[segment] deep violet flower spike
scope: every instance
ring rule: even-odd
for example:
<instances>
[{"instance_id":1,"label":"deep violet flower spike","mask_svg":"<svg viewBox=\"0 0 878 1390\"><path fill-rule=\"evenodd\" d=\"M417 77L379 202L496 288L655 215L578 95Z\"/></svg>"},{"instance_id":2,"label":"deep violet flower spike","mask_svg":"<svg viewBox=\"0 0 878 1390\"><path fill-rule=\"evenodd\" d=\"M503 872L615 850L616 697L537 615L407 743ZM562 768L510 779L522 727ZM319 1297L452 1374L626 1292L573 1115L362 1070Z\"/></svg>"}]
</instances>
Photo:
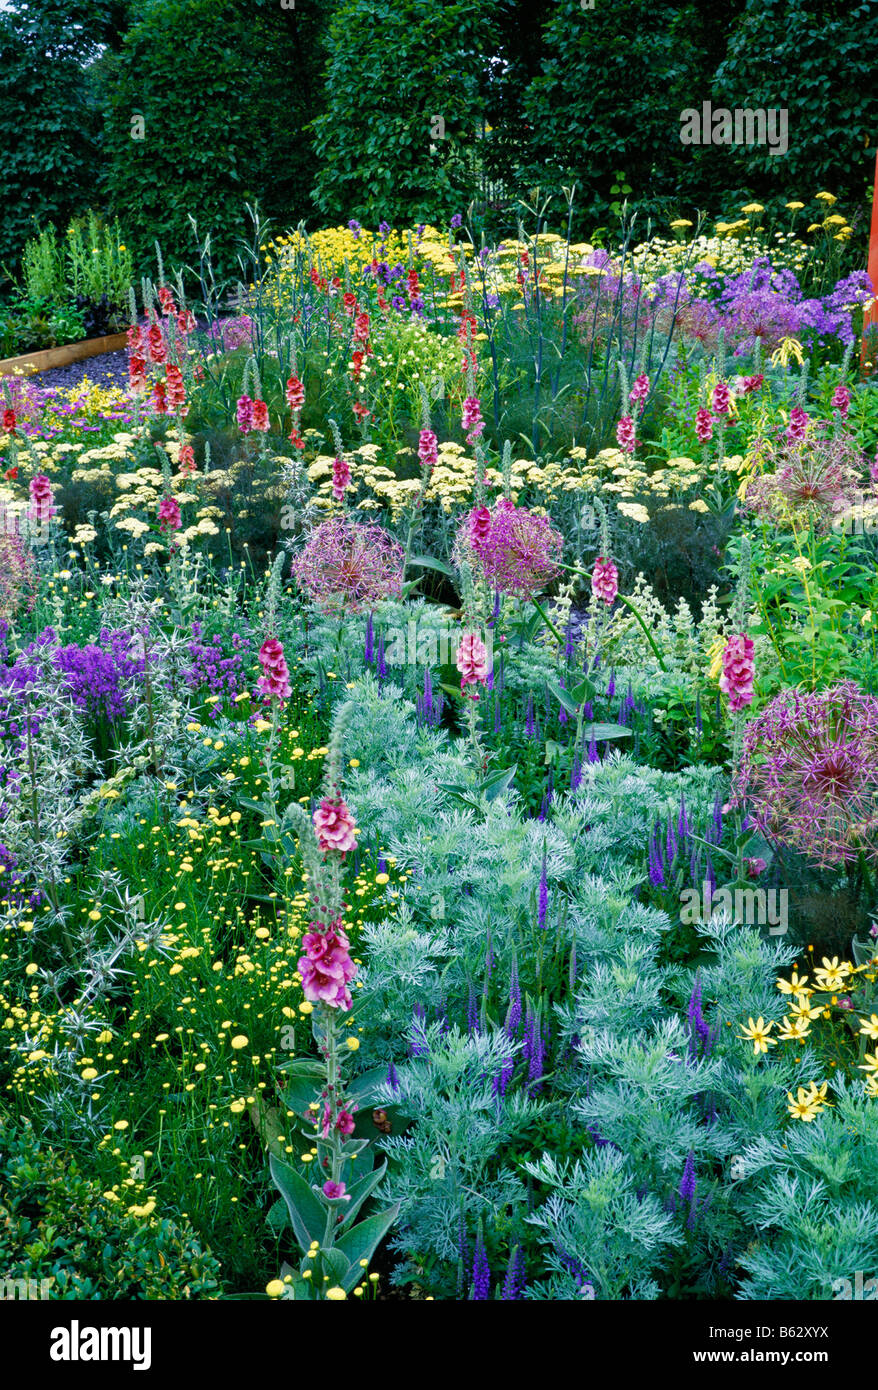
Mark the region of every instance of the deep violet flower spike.
<instances>
[{"instance_id":1,"label":"deep violet flower spike","mask_svg":"<svg viewBox=\"0 0 878 1390\"><path fill-rule=\"evenodd\" d=\"M472 1301L484 1301L490 1299L490 1285L491 1273L481 1228L480 1228L477 1237L474 1257L473 1272Z\"/></svg>"},{"instance_id":2,"label":"deep violet flower spike","mask_svg":"<svg viewBox=\"0 0 878 1390\"><path fill-rule=\"evenodd\" d=\"M544 843L538 894L538 929L545 929L546 923L548 900L547 875L547 850Z\"/></svg>"},{"instance_id":3,"label":"deep violet flower spike","mask_svg":"<svg viewBox=\"0 0 878 1390\"><path fill-rule=\"evenodd\" d=\"M522 1299L526 1283L524 1259L520 1246L516 1245L511 1252L502 1289L501 1297L503 1301L514 1301Z\"/></svg>"},{"instance_id":4,"label":"deep violet flower spike","mask_svg":"<svg viewBox=\"0 0 878 1390\"><path fill-rule=\"evenodd\" d=\"M371 665L374 660L375 653L373 615L370 611L367 617L365 637L365 641L364 660L367 665Z\"/></svg>"},{"instance_id":5,"label":"deep violet flower spike","mask_svg":"<svg viewBox=\"0 0 878 1390\"><path fill-rule=\"evenodd\" d=\"M683 1200L691 1203L695 1197L696 1187L696 1182L694 1156L694 1151L690 1149L684 1164L684 1168L678 1191Z\"/></svg>"}]
</instances>

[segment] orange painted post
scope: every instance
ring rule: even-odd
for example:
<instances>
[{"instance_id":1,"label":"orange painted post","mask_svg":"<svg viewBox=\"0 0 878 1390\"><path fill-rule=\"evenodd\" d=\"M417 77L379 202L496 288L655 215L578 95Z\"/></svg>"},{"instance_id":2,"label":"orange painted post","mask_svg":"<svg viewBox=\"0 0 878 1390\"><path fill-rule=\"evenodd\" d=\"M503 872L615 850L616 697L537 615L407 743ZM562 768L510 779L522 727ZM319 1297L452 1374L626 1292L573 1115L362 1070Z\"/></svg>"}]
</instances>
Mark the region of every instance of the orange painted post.
<instances>
[{"instance_id":1,"label":"orange painted post","mask_svg":"<svg viewBox=\"0 0 878 1390\"><path fill-rule=\"evenodd\" d=\"M876 296L871 307L864 316L863 333L860 361L862 370L866 362L867 344L866 330L871 325L878 327L878 157L876 157L876 169L871 223L869 253L867 270ZM871 357L872 369L875 369L878 346L873 337L873 343Z\"/></svg>"}]
</instances>

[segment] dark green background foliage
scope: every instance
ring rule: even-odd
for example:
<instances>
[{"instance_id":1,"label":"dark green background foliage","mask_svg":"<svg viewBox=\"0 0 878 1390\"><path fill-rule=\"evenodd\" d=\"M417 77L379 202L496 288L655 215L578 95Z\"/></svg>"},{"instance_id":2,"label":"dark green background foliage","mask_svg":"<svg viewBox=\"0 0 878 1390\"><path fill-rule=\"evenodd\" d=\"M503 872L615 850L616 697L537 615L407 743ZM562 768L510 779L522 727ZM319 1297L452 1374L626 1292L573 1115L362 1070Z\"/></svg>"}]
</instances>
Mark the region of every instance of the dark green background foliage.
<instances>
[{"instance_id":1,"label":"dark green background foliage","mask_svg":"<svg viewBox=\"0 0 878 1390\"><path fill-rule=\"evenodd\" d=\"M466 160L475 143L477 123L484 108L485 72L488 56L498 49L501 5L495 0L438 4L433 0L347 0L337 9L330 31L330 61L327 73L328 106L315 126L319 171L315 194L320 211L330 219L350 217L395 223L418 222L461 211L471 192ZM431 139L431 117L444 120L444 138Z\"/></svg>"},{"instance_id":2,"label":"dark green background foliage","mask_svg":"<svg viewBox=\"0 0 878 1390\"><path fill-rule=\"evenodd\" d=\"M285 224L310 215L310 192L315 170L310 140L303 130L321 106L321 32L331 5L324 0L297 0L295 10L284 10L273 0L152 0L126 37L120 54L105 65L107 190L109 202L125 220L137 259L149 257L156 237L170 261L193 260L195 241L188 214L196 217L200 237L212 232L215 257L226 270L233 266L236 237L245 231L245 203L259 199L263 213ZM132 116L139 112L144 118L144 140L132 139Z\"/></svg>"},{"instance_id":3,"label":"dark green background foliage","mask_svg":"<svg viewBox=\"0 0 878 1390\"><path fill-rule=\"evenodd\" d=\"M63 222L85 209L98 176L101 114L87 64L97 56L99 44L114 44L126 19L126 7L106 0L19 0L14 12L0 12L0 146L3 150L3 195L0 201L0 263L16 263L25 239L33 233L35 223Z\"/></svg>"},{"instance_id":4,"label":"dark green background foliage","mask_svg":"<svg viewBox=\"0 0 878 1390\"><path fill-rule=\"evenodd\" d=\"M12 11L0 14L0 137L5 156L4 198L0 212L0 261L14 268L34 220L62 222L89 207L120 218L143 271L151 270L155 237L170 262L194 259L196 243L187 215L196 216L201 236L211 231L223 270L233 270L235 239L245 228L244 203L256 199L278 228L331 221L440 221L472 205L474 223L494 232L514 231L518 200L538 184L545 194L577 184L577 234L613 220L620 172L631 204L653 213L734 215L743 201L810 197L823 187L839 196L863 227L878 137L878 0L594 0L593 10L574 0L302 0L287 10L279 0L12 0ZM789 110L789 151L773 158L764 147L683 146L680 141L680 113L709 99L716 106ZM131 139L132 116L144 117L145 139ZM430 136L434 117L445 122L445 139Z\"/></svg>"}]
</instances>

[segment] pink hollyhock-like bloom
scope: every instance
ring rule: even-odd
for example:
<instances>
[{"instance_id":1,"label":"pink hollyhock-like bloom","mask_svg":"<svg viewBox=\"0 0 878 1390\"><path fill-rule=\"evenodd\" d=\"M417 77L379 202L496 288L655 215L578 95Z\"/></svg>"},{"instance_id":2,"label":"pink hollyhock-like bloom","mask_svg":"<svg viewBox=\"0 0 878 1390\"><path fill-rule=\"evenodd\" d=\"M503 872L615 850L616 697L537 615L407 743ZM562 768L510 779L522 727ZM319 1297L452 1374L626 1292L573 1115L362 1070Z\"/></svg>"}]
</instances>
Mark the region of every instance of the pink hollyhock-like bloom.
<instances>
[{"instance_id":1,"label":"pink hollyhock-like bloom","mask_svg":"<svg viewBox=\"0 0 878 1390\"><path fill-rule=\"evenodd\" d=\"M461 675L461 688L463 689L469 684L484 684L488 678L487 649L476 633L466 633L461 637L456 659L457 668Z\"/></svg>"},{"instance_id":2,"label":"pink hollyhock-like bloom","mask_svg":"<svg viewBox=\"0 0 878 1390\"><path fill-rule=\"evenodd\" d=\"M492 521L491 512L487 507L480 507L473 510L470 514L467 525L469 543L474 551L479 554L483 548L490 534Z\"/></svg>"},{"instance_id":3,"label":"pink hollyhock-like bloom","mask_svg":"<svg viewBox=\"0 0 878 1390\"><path fill-rule=\"evenodd\" d=\"M870 479L874 489L878 492L878 450L876 450L876 456L874 461L870 465Z\"/></svg>"},{"instance_id":4,"label":"pink hollyhock-like bloom","mask_svg":"<svg viewBox=\"0 0 878 1390\"><path fill-rule=\"evenodd\" d=\"M468 443L473 444L483 431L484 423L481 413L481 405L478 397L466 397L463 404L462 419L462 427L468 432L466 436Z\"/></svg>"},{"instance_id":5,"label":"pink hollyhock-like bloom","mask_svg":"<svg viewBox=\"0 0 878 1390\"><path fill-rule=\"evenodd\" d=\"M176 322L178 331L181 335L186 336L194 330L196 325L196 321L193 314L188 310L183 310L178 312Z\"/></svg>"},{"instance_id":6,"label":"pink hollyhock-like bloom","mask_svg":"<svg viewBox=\"0 0 878 1390\"><path fill-rule=\"evenodd\" d=\"M767 861L760 857L746 858L744 861L748 877L755 879L759 877L767 868Z\"/></svg>"},{"instance_id":7,"label":"pink hollyhock-like bloom","mask_svg":"<svg viewBox=\"0 0 878 1390\"><path fill-rule=\"evenodd\" d=\"M333 494L337 501L343 501L345 490L351 485L351 471L346 459L337 455L333 462L332 481Z\"/></svg>"},{"instance_id":8,"label":"pink hollyhock-like bloom","mask_svg":"<svg viewBox=\"0 0 878 1390\"><path fill-rule=\"evenodd\" d=\"M637 402L645 401L649 395L650 391L650 381L647 373L642 373L637 376L629 393L629 402L633 405Z\"/></svg>"},{"instance_id":9,"label":"pink hollyhock-like bloom","mask_svg":"<svg viewBox=\"0 0 878 1390\"><path fill-rule=\"evenodd\" d=\"M365 343L368 341L370 330L370 315L364 311L356 315L354 326L353 339L358 342Z\"/></svg>"},{"instance_id":10,"label":"pink hollyhock-like bloom","mask_svg":"<svg viewBox=\"0 0 878 1390\"><path fill-rule=\"evenodd\" d=\"M166 360L166 348L161 328L157 323L152 323L147 330L147 339L148 355L151 362L162 365Z\"/></svg>"},{"instance_id":11,"label":"pink hollyhock-like bloom","mask_svg":"<svg viewBox=\"0 0 878 1390\"><path fill-rule=\"evenodd\" d=\"M300 379L293 373L288 379L285 392L287 402L291 411L300 411L304 405L305 399L305 393L304 386Z\"/></svg>"},{"instance_id":12,"label":"pink hollyhock-like bloom","mask_svg":"<svg viewBox=\"0 0 878 1390\"><path fill-rule=\"evenodd\" d=\"M262 400L256 399L252 401L251 427L254 431L267 432L269 428L269 414L267 404Z\"/></svg>"},{"instance_id":13,"label":"pink hollyhock-like bloom","mask_svg":"<svg viewBox=\"0 0 878 1390\"><path fill-rule=\"evenodd\" d=\"M636 432L632 416L626 415L621 417L617 424L616 435L619 446L627 453L633 453L636 445Z\"/></svg>"},{"instance_id":14,"label":"pink hollyhock-like bloom","mask_svg":"<svg viewBox=\"0 0 878 1390\"><path fill-rule=\"evenodd\" d=\"M236 411L237 426L241 433L245 434L251 431L253 427L253 401L249 396L244 395L238 399Z\"/></svg>"},{"instance_id":15,"label":"pink hollyhock-like bloom","mask_svg":"<svg viewBox=\"0 0 878 1390\"><path fill-rule=\"evenodd\" d=\"M181 510L178 501L172 495L166 495L160 500L158 512L160 530L173 532L181 528L182 522Z\"/></svg>"},{"instance_id":16,"label":"pink hollyhock-like bloom","mask_svg":"<svg viewBox=\"0 0 878 1390\"><path fill-rule=\"evenodd\" d=\"M180 447L178 459L178 468L180 473L184 474L195 473L196 467L193 447L187 444Z\"/></svg>"},{"instance_id":17,"label":"pink hollyhock-like bloom","mask_svg":"<svg viewBox=\"0 0 878 1390\"><path fill-rule=\"evenodd\" d=\"M809 423L809 417L802 407L794 406L790 414L790 419L786 438L791 442L802 440L806 435Z\"/></svg>"},{"instance_id":18,"label":"pink hollyhock-like bloom","mask_svg":"<svg viewBox=\"0 0 878 1390\"><path fill-rule=\"evenodd\" d=\"M851 397L849 389L844 385L840 385L835 388L831 401L831 406L834 411L838 411L843 418L846 418L850 402Z\"/></svg>"},{"instance_id":19,"label":"pink hollyhock-like bloom","mask_svg":"<svg viewBox=\"0 0 878 1390\"><path fill-rule=\"evenodd\" d=\"M714 386L712 394L712 407L714 412L718 415L727 415L730 411L730 393L728 385L724 382L720 381Z\"/></svg>"},{"instance_id":20,"label":"pink hollyhock-like bloom","mask_svg":"<svg viewBox=\"0 0 878 1390\"><path fill-rule=\"evenodd\" d=\"M29 490L32 505L29 510L29 515L38 522L42 522L51 518L55 511L53 503L53 493L50 481L46 475L39 474L30 479Z\"/></svg>"},{"instance_id":21,"label":"pink hollyhock-like bloom","mask_svg":"<svg viewBox=\"0 0 878 1390\"><path fill-rule=\"evenodd\" d=\"M591 577L592 589L595 595L609 606L614 602L618 593L618 571L611 559L600 556L596 558Z\"/></svg>"},{"instance_id":22,"label":"pink hollyhock-like bloom","mask_svg":"<svg viewBox=\"0 0 878 1390\"><path fill-rule=\"evenodd\" d=\"M764 375L760 373L755 375L748 376L743 379L744 393L750 393L760 388L764 380Z\"/></svg>"},{"instance_id":23,"label":"pink hollyhock-like bloom","mask_svg":"<svg viewBox=\"0 0 878 1390\"><path fill-rule=\"evenodd\" d=\"M176 308L171 291L165 287L158 288L158 296L162 309L163 313L167 315L176 314Z\"/></svg>"},{"instance_id":24,"label":"pink hollyhock-like bloom","mask_svg":"<svg viewBox=\"0 0 878 1390\"><path fill-rule=\"evenodd\" d=\"M342 1200L351 1201L350 1195L346 1194L346 1187L345 1183L328 1180L323 1184L322 1190L325 1197L330 1200Z\"/></svg>"},{"instance_id":25,"label":"pink hollyhock-like bloom","mask_svg":"<svg viewBox=\"0 0 878 1390\"><path fill-rule=\"evenodd\" d=\"M755 672L753 640L744 634L736 634L729 639L722 654L723 671L719 683L720 690L728 696L731 711L737 711L752 702L754 696L753 683Z\"/></svg>"},{"instance_id":26,"label":"pink hollyhock-like bloom","mask_svg":"<svg viewBox=\"0 0 878 1390\"><path fill-rule=\"evenodd\" d=\"M696 437L700 443L707 443L713 438L713 418L709 410L703 407L698 409L696 416L695 427Z\"/></svg>"},{"instance_id":27,"label":"pink hollyhock-like bloom","mask_svg":"<svg viewBox=\"0 0 878 1390\"><path fill-rule=\"evenodd\" d=\"M151 403L153 411L158 415L164 415L168 413L168 408L164 383L161 381L156 381L152 387Z\"/></svg>"},{"instance_id":28,"label":"pink hollyhock-like bloom","mask_svg":"<svg viewBox=\"0 0 878 1390\"><path fill-rule=\"evenodd\" d=\"M11 408L6 408L3 412L3 428L6 433L15 433L17 422L17 418L15 410Z\"/></svg>"},{"instance_id":29,"label":"pink hollyhock-like bloom","mask_svg":"<svg viewBox=\"0 0 878 1390\"><path fill-rule=\"evenodd\" d=\"M282 644L275 638L268 638L263 643L258 654L263 672L257 682L257 688L268 698L287 699L292 693L288 668L286 663Z\"/></svg>"},{"instance_id":30,"label":"pink hollyhock-like bloom","mask_svg":"<svg viewBox=\"0 0 878 1390\"><path fill-rule=\"evenodd\" d=\"M332 851L344 854L356 848L355 827L349 811L343 799L324 798L313 814L313 822L320 848L325 852Z\"/></svg>"},{"instance_id":31,"label":"pink hollyhock-like bloom","mask_svg":"<svg viewBox=\"0 0 878 1390\"><path fill-rule=\"evenodd\" d=\"M303 944L306 954L298 959L297 968L300 974L305 998L311 1002L322 1002L346 1011L351 1008L352 1000L347 984L356 976L358 968L351 959L349 952L350 944L345 932L335 925L326 931L305 934Z\"/></svg>"},{"instance_id":32,"label":"pink hollyhock-like bloom","mask_svg":"<svg viewBox=\"0 0 878 1390\"><path fill-rule=\"evenodd\" d=\"M431 469L435 466L438 460L438 444L437 437L433 431L426 429L420 431L418 450L418 454L423 467Z\"/></svg>"},{"instance_id":33,"label":"pink hollyhock-like bloom","mask_svg":"<svg viewBox=\"0 0 878 1390\"><path fill-rule=\"evenodd\" d=\"M344 1109L339 1112L336 1122L335 1128L343 1135L348 1136L354 1132L355 1126L355 1122L351 1113Z\"/></svg>"},{"instance_id":34,"label":"pink hollyhock-like bloom","mask_svg":"<svg viewBox=\"0 0 878 1390\"><path fill-rule=\"evenodd\" d=\"M140 326L135 324L127 329L127 340L129 353L138 356L142 356L146 349L143 338L142 330Z\"/></svg>"}]
</instances>

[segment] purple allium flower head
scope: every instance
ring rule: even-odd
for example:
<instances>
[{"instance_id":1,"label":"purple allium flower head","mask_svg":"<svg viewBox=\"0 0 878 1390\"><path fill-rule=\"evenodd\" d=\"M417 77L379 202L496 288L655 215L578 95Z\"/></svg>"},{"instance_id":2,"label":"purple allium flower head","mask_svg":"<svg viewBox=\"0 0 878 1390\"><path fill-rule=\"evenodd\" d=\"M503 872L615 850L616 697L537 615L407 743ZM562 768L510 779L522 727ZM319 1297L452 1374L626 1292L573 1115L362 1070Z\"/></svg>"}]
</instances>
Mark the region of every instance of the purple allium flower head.
<instances>
[{"instance_id":1,"label":"purple allium flower head","mask_svg":"<svg viewBox=\"0 0 878 1390\"><path fill-rule=\"evenodd\" d=\"M490 511L490 524L486 525L485 509L479 508L465 516L458 531L452 557L458 566L465 562L482 573L496 591L528 600L542 591L558 573L558 562L563 550L563 538L546 517L514 505L502 496Z\"/></svg>"},{"instance_id":2,"label":"purple allium flower head","mask_svg":"<svg viewBox=\"0 0 878 1390\"><path fill-rule=\"evenodd\" d=\"M293 561L292 571L298 583L327 615L358 612L364 605L399 596L401 591L404 554L401 546L377 524L354 522L339 514L320 524L311 534L304 548Z\"/></svg>"},{"instance_id":3,"label":"purple allium flower head","mask_svg":"<svg viewBox=\"0 0 878 1390\"><path fill-rule=\"evenodd\" d=\"M802 853L822 867L855 862L861 853L870 864L878 863L878 699L866 693L854 681L846 681L818 692L783 691L746 727L740 764L733 783L736 805L746 802L751 822L765 834Z\"/></svg>"}]
</instances>

